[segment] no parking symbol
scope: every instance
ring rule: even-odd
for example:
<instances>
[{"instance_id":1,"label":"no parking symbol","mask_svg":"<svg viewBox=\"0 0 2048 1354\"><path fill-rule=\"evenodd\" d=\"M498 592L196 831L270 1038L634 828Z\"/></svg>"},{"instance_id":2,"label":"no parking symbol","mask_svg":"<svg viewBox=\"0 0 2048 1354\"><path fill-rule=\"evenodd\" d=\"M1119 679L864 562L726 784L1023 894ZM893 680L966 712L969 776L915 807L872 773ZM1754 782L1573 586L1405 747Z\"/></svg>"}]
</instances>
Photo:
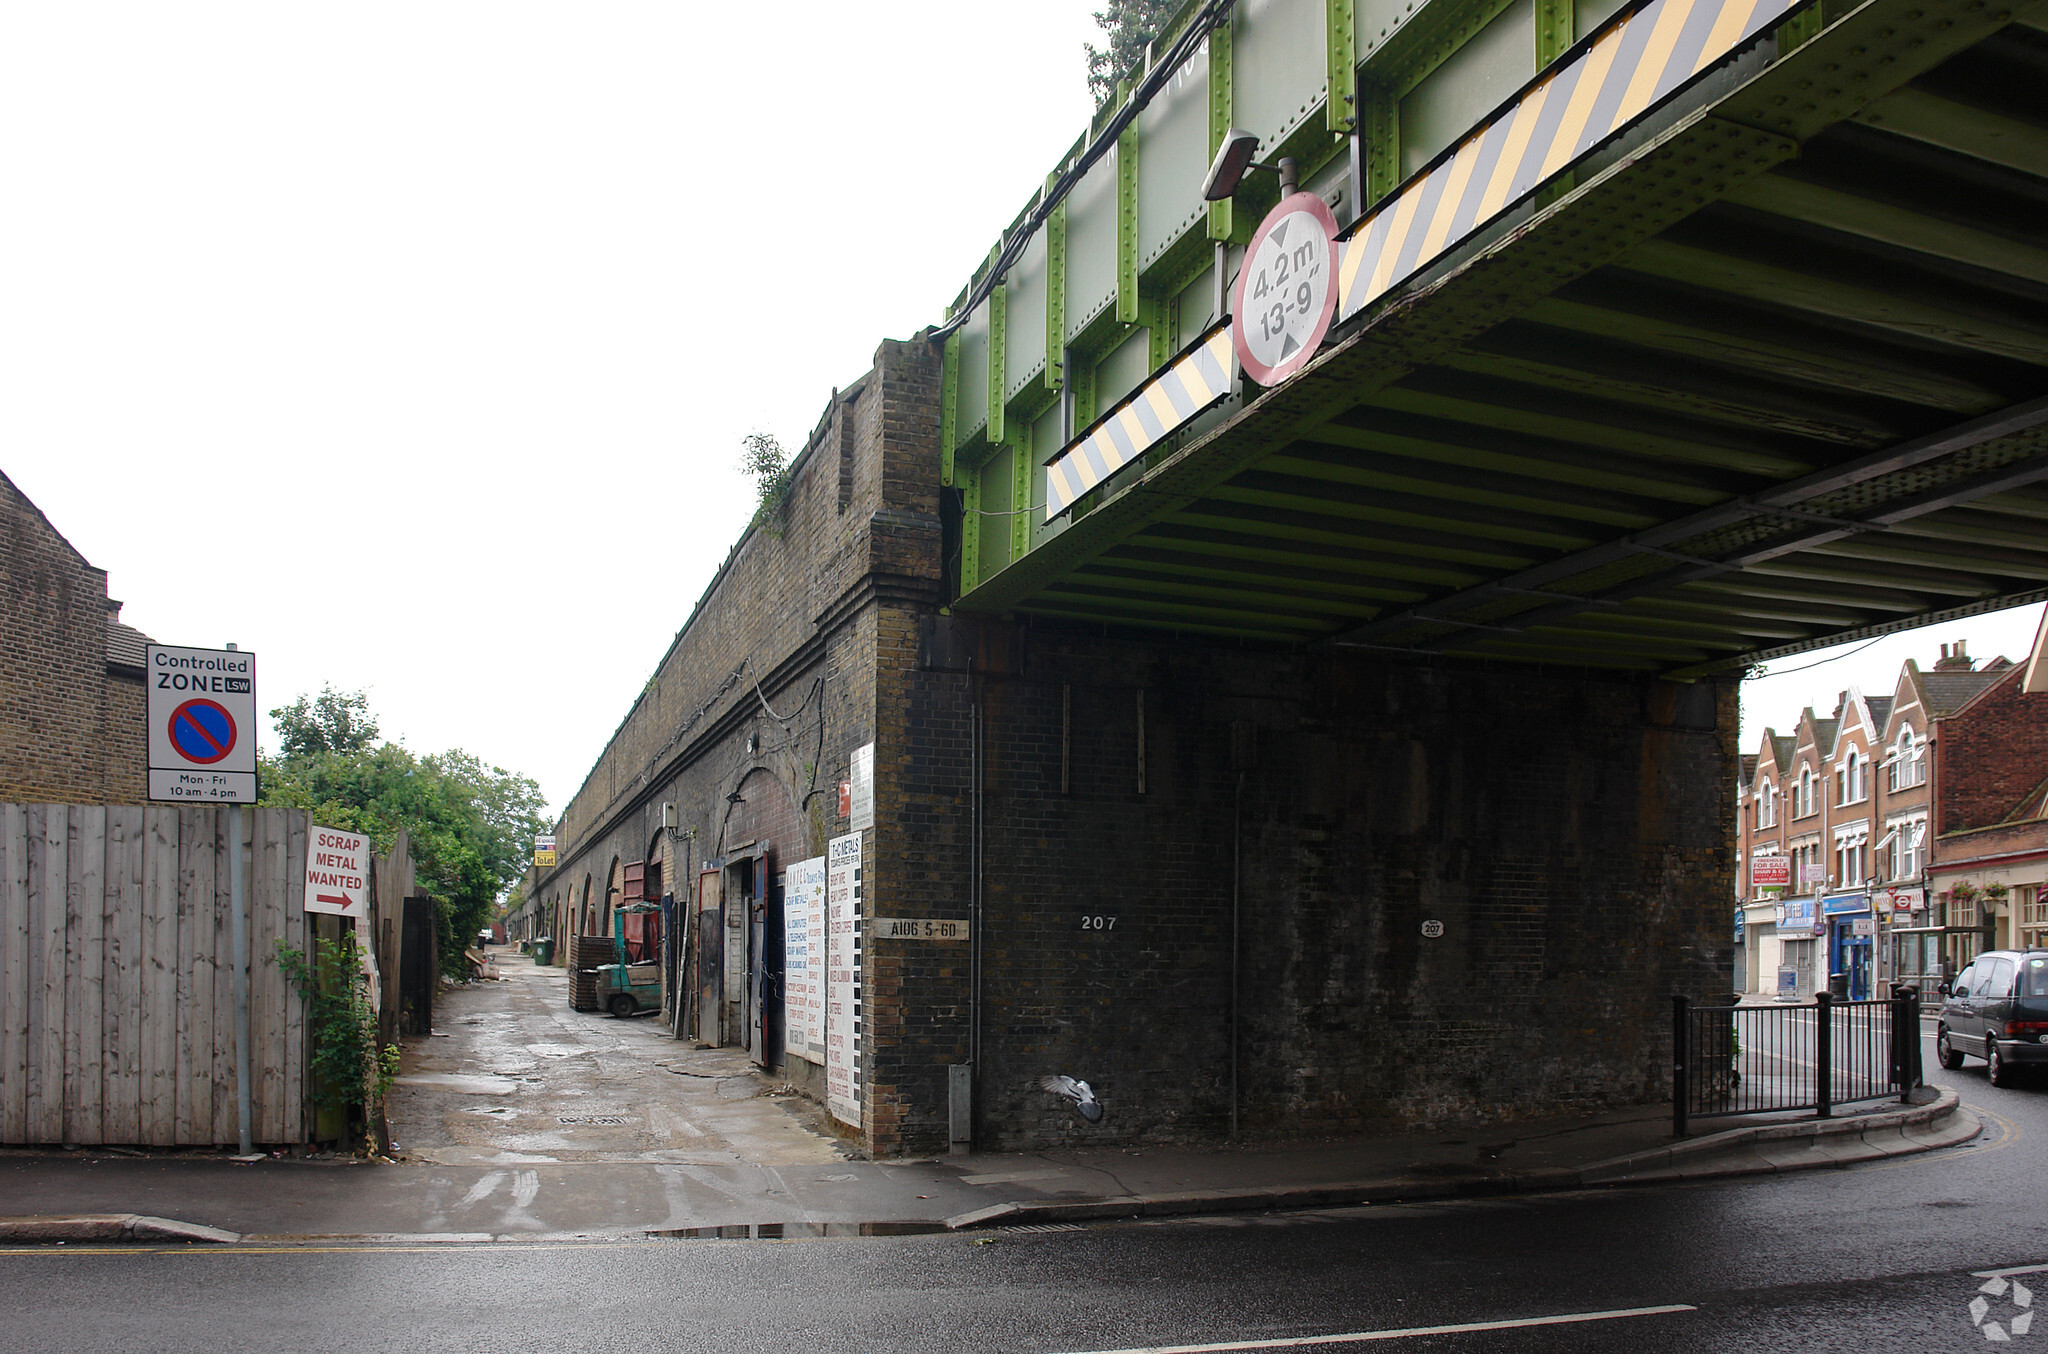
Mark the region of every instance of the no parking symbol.
<instances>
[{"instance_id":1,"label":"no parking symbol","mask_svg":"<svg viewBox=\"0 0 2048 1354\"><path fill-rule=\"evenodd\" d=\"M226 759L234 750L238 734L236 722L228 710L217 702L207 699L193 699L178 706L171 717L168 732L173 745L185 759L199 765L211 765Z\"/></svg>"}]
</instances>

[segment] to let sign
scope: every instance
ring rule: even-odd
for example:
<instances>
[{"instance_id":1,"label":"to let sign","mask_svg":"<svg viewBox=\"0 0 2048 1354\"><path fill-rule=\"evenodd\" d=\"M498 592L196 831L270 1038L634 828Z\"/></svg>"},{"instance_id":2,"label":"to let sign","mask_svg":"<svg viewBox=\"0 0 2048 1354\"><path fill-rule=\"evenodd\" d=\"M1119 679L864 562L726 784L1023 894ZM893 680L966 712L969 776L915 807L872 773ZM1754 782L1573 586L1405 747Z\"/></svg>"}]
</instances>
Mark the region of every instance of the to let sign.
<instances>
[{"instance_id":1,"label":"to let sign","mask_svg":"<svg viewBox=\"0 0 2048 1354\"><path fill-rule=\"evenodd\" d=\"M368 879L370 856L370 842L368 836L314 825L309 827L304 902L304 911L359 917L367 916Z\"/></svg>"}]
</instances>

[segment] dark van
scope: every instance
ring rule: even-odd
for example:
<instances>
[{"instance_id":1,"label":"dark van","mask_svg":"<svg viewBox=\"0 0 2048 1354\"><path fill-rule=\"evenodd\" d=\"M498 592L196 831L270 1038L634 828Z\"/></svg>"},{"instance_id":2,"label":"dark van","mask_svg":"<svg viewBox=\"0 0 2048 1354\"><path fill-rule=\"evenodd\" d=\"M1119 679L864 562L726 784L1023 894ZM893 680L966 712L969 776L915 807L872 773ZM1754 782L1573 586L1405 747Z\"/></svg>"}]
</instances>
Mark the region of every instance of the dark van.
<instances>
[{"instance_id":1,"label":"dark van","mask_svg":"<svg viewBox=\"0 0 2048 1354\"><path fill-rule=\"evenodd\" d=\"M1990 1082L2001 1087L2009 1084L2016 1066L2048 1064L2048 950L2000 951L1983 952L1947 987L1937 1029L1937 1054L1944 1069L1960 1069L1967 1055L1985 1058Z\"/></svg>"}]
</instances>

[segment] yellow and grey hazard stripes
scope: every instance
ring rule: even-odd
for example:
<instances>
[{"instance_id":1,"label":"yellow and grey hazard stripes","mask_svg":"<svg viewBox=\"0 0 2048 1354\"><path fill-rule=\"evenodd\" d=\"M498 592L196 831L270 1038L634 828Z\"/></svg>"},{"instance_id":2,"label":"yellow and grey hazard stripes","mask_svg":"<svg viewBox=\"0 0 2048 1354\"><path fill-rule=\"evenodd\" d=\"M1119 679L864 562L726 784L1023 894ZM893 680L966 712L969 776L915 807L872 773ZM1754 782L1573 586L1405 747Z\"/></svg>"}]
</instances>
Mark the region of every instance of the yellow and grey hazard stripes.
<instances>
[{"instance_id":1,"label":"yellow and grey hazard stripes","mask_svg":"<svg viewBox=\"0 0 2048 1354\"><path fill-rule=\"evenodd\" d=\"M1046 520L1067 509L1082 495L1143 454L1147 449L1227 393L1236 375L1236 357L1228 324L1218 325L1176 360L1147 381L1048 465Z\"/></svg>"},{"instance_id":2,"label":"yellow and grey hazard stripes","mask_svg":"<svg viewBox=\"0 0 2048 1354\"><path fill-rule=\"evenodd\" d=\"M1574 60L1533 86L1511 107L1463 141L1452 155L1379 207L1345 239L1339 273L1339 319L1353 315L1555 175L1794 7L1797 0L1655 0L1605 32Z\"/></svg>"}]
</instances>

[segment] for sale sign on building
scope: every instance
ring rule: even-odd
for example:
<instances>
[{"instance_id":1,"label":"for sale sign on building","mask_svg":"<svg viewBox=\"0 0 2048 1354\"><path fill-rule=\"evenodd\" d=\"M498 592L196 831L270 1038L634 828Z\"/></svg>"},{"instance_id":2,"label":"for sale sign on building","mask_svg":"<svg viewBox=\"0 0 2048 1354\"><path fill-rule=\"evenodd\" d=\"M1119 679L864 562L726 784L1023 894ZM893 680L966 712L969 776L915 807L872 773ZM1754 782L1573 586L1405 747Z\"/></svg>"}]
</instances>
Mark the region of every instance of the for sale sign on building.
<instances>
[{"instance_id":1,"label":"for sale sign on building","mask_svg":"<svg viewBox=\"0 0 2048 1354\"><path fill-rule=\"evenodd\" d=\"M257 707L254 686L254 654L236 650L198 650L150 644L145 648L148 792L150 800L186 803L253 803L256 798Z\"/></svg>"},{"instance_id":2,"label":"for sale sign on building","mask_svg":"<svg viewBox=\"0 0 2048 1354\"><path fill-rule=\"evenodd\" d=\"M1751 866L1752 880L1758 888L1788 888L1791 881L1791 857L1782 855L1770 855L1752 858Z\"/></svg>"},{"instance_id":3,"label":"for sale sign on building","mask_svg":"<svg viewBox=\"0 0 2048 1354\"><path fill-rule=\"evenodd\" d=\"M367 916L370 841L368 836L314 825L309 827L304 902L304 911L360 917Z\"/></svg>"}]
</instances>

